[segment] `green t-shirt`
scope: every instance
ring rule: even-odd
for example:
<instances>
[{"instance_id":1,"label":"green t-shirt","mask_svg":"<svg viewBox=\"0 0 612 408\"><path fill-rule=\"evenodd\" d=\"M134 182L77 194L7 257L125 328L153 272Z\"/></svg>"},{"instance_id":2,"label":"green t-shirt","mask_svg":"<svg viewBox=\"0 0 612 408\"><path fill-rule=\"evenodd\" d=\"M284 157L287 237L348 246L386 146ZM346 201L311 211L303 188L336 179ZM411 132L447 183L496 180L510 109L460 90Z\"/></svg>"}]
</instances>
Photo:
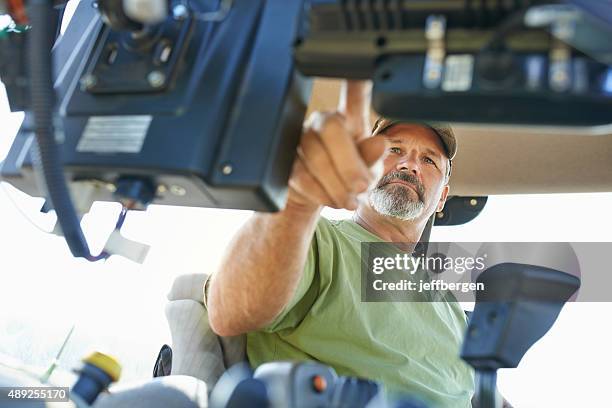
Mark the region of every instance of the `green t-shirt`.
<instances>
[{"instance_id":1,"label":"green t-shirt","mask_svg":"<svg viewBox=\"0 0 612 408\"><path fill-rule=\"evenodd\" d=\"M361 242L381 242L383 241L351 220L329 221L321 216L309 251L303 275L293 298L280 315L267 328L247 334L247 355L251 366L256 367L266 362L284 360L313 360L332 366L339 375L349 375L381 381L390 392L400 392L420 397L434 407L469 407L474 388L473 369L459 358L460 347L466 327L466 317L459 304L455 302L361 302Z\"/></svg>"}]
</instances>

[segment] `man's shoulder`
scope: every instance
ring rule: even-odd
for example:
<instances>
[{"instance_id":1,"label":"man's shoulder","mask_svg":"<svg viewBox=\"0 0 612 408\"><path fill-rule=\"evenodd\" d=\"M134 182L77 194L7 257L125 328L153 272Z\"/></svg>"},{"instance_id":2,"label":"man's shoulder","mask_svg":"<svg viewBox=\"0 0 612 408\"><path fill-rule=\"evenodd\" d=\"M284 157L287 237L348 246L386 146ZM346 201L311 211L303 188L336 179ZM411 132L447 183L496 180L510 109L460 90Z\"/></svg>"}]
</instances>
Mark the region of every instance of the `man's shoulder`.
<instances>
[{"instance_id":1,"label":"man's shoulder","mask_svg":"<svg viewBox=\"0 0 612 408\"><path fill-rule=\"evenodd\" d=\"M338 220L331 220L321 216L318 221L316 227L315 232L315 236L317 240L328 240L337 239L338 235Z\"/></svg>"},{"instance_id":2,"label":"man's shoulder","mask_svg":"<svg viewBox=\"0 0 612 408\"><path fill-rule=\"evenodd\" d=\"M348 222L353 222L352 220L346 219L329 219L323 216L320 216L318 221L318 225L316 226L323 228L331 228L335 230L336 230L342 225Z\"/></svg>"},{"instance_id":3,"label":"man's shoulder","mask_svg":"<svg viewBox=\"0 0 612 408\"><path fill-rule=\"evenodd\" d=\"M354 221L347 219L329 219L321 216L318 221L316 229L316 233L318 238L340 239L348 234L346 233L353 228Z\"/></svg>"},{"instance_id":4,"label":"man's shoulder","mask_svg":"<svg viewBox=\"0 0 612 408\"><path fill-rule=\"evenodd\" d=\"M349 238L346 233L347 223L352 222L351 220L341 220L329 219L322 216L318 221L313 239L314 246L318 252L341 251L348 246L352 246L358 243Z\"/></svg>"},{"instance_id":5,"label":"man's shoulder","mask_svg":"<svg viewBox=\"0 0 612 408\"><path fill-rule=\"evenodd\" d=\"M380 242L382 241L351 219L329 219L320 217L312 242L311 250L315 251L319 257L329 258L333 258L335 254L342 257L347 257L351 254L361 254L362 244L370 242Z\"/></svg>"},{"instance_id":6,"label":"man's shoulder","mask_svg":"<svg viewBox=\"0 0 612 408\"><path fill-rule=\"evenodd\" d=\"M321 216L317 225L317 233L322 236L353 243L370 242L381 242L382 240L365 229L352 219L328 219L322 216Z\"/></svg>"}]
</instances>

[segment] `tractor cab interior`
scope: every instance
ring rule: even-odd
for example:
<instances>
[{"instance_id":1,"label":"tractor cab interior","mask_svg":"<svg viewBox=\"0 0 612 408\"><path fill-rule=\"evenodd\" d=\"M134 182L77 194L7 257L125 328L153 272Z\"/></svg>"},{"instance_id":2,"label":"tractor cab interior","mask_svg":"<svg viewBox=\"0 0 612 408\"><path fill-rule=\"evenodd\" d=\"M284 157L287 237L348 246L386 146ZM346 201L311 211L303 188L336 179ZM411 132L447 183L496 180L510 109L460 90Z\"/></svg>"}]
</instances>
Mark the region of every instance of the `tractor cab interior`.
<instances>
[{"instance_id":1,"label":"tractor cab interior","mask_svg":"<svg viewBox=\"0 0 612 408\"><path fill-rule=\"evenodd\" d=\"M468 251L465 245L435 242L437 232L454 225L467 228L480 220L496 197L553 194L610 193L612 189L612 8L610 2L570 1L497 1L227 0L101 0L93 1L0 0L5 26L0 32L0 77L6 89L8 110L25 113L16 135L0 163L0 180L25 196L42 199L41 213L56 215L52 231L78 262L70 266L77 270L101 264L115 269L118 257L143 264L151 248L122 234L127 214L142 214L168 205L190 214L188 208L281 212L287 200L288 182L306 116L312 111L335 111L343 79L372 81L372 122L380 115L399 121L451 123L460 149L454 162L449 197L443 210L431 216L420 240L422 254L447 259L453 251ZM119 383L120 364L104 353L92 353L75 368L77 378L57 380L57 363L72 333L72 328L49 369L40 375L15 363L0 363L0 388L12 394L0 396L1 406L20 406L30 391L39 390L31 406L240 408L245 407L308 407L429 408L418 395L386 396L384 385L374 379L340 375L330 366L318 361L274 361L252 368L247 361L245 335L224 338L211 331L203 292L210 271L175 275L163 307L171 340L151 362L154 377ZM498 370L517 367L530 348L552 328L566 302L579 300L610 301L586 275L586 257L570 242L529 242L538 225L523 226L522 243L484 242L472 254L490 254L484 269L462 277L484 289L472 292L472 307L459 354L475 371L473 408L501 408L504 404L497 389ZM92 244L85 230L93 203L117 203L122 209L102 245ZM128 278L123 277L106 290L88 288L91 297L110 309ZM502 218L519 226L522 215L509 211ZM182 270L182 260L174 259L167 269ZM27 291L16 284L15 291L27 298ZM607 250L596 250L601 261ZM47 399L51 386L57 392Z\"/></svg>"}]
</instances>

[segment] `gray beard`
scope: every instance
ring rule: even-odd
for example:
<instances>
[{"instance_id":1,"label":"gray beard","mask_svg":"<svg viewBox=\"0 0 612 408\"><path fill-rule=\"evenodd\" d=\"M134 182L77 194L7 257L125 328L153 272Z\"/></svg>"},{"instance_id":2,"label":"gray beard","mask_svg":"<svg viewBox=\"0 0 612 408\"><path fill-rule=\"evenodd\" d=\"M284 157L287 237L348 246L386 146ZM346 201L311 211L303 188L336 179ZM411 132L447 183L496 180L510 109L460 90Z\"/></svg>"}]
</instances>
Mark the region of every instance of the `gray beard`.
<instances>
[{"instance_id":1,"label":"gray beard","mask_svg":"<svg viewBox=\"0 0 612 408\"><path fill-rule=\"evenodd\" d=\"M378 187L372 190L368 196L370 204L374 210L383 215L394 217L406 221L415 219L422 214L424 207L424 203L417 198L416 200L405 187L391 185L387 185L382 187Z\"/></svg>"}]
</instances>

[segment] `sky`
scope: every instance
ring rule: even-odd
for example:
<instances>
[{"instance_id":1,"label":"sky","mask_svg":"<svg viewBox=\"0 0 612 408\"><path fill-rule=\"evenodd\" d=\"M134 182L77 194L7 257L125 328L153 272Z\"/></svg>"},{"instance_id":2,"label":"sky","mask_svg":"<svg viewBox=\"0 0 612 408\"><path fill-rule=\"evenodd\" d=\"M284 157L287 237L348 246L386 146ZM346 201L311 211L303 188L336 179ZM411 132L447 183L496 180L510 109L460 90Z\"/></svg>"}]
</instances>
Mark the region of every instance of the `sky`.
<instances>
[{"instance_id":1,"label":"sky","mask_svg":"<svg viewBox=\"0 0 612 408\"><path fill-rule=\"evenodd\" d=\"M215 271L228 241L252 213L248 211L174 207L153 205L145 212L129 213L122 232L126 237L152 245L149 254L142 266L119 257L93 264L72 258L62 238L49 233L55 222L54 214L40 214L41 199L25 195L4 181L0 185L0 330L0 353L38 367L48 366L71 327L75 324L75 331L60 361L62 369L74 367L85 353L94 349L105 350L118 357L124 367L123 382L150 377L156 355L162 344L172 342L164 313L167 292L174 278L182 274ZM608 367L612 366L612 327L609 323L612 312L611 303L577 303L566 304L553 328L528 351L518 368L500 371L498 382L500 390L515 407L560 407L593 406L609 399ZM435 227L432 235L432 241L484 241L609 242L612 222L612 193L492 196L481 215L466 225L454 227ZM83 220L83 227L93 252L100 249L113 226L120 207L111 203L95 203L90 212ZM4 88L0 85L0 161L4 158L23 117L22 113L9 113ZM324 215L330 218L350 218L350 212L326 209Z\"/></svg>"}]
</instances>

